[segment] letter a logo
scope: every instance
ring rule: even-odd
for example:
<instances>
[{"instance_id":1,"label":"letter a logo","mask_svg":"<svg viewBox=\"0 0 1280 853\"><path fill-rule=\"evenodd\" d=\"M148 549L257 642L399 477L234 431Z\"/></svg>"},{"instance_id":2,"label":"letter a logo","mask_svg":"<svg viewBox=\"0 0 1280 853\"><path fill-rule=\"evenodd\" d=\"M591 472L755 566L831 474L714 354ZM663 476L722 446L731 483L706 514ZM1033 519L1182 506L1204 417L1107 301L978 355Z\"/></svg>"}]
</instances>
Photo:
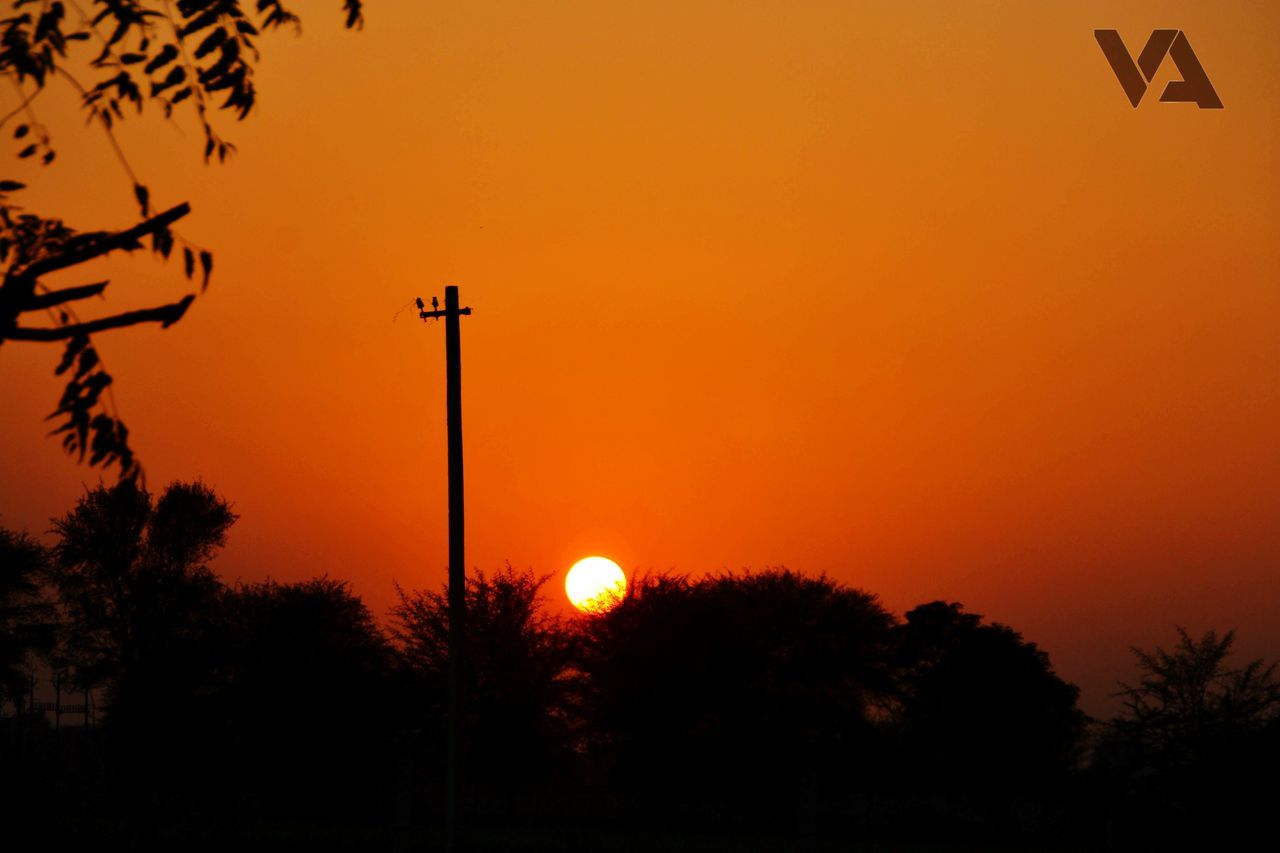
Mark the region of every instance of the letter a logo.
<instances>
[{"instance_id":1,"label":"letter a logo","mask_svg":"<svg viewBox=\"0 0 1280 853\"><path fill-rule=\"evenodd\" d=\"M1172 58L1183 79L1169 82L1160 98L1161 102L1192 102L1205 109L1222 109L1223 105L1182 30L1168 29L1155 29L1134 63L1117 30L1095 30L1095 37L1131 103L1136 108L1167 54Z\"/></svg>"}]
</instances>

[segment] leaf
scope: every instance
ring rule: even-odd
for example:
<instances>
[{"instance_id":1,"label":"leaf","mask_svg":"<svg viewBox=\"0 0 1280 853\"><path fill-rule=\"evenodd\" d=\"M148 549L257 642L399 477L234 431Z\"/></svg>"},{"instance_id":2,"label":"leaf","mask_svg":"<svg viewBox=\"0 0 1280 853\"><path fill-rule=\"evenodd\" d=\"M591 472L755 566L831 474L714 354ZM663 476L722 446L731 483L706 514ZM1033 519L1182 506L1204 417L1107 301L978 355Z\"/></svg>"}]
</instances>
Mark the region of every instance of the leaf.
<instances>
[{"instance_id":1,"label":"leaf","mask_svg":"<svg viewBox=\"0 0 1280 853\"><path fill-rule=\"evenodd\" d=\"M213 256L208 250L202 250L199 255L200 264L203 272L202 292L207 289L213 266Z\"/></svg>"},{"instance_id":2,"label":"leaf","mask_svg":"<svg viewBox=\"0 0 1280 853\"><path fill-rule=\"evenodd\" d=\"M186 72L185 68L179 65L172 68L162 82L153 82L151 88L151 95L154 96L165 90L181 83L186 79Z\"/></svg>"},{"instance_id":3,"label":"leaf","mask_svg":"<svg viewBox=\"0 0 1280 853\"><path fill-rule=\"evenodd\" d=\"M37 150L37 145L31 144L24 148L19 154L19 158L27 158L35 154Z\"/></svg>"},{"instance_id":4,"label":"leaf","mask_svg":"<svg viewBox=\"0 0 1280 853\"><path fill-rule=\"evenodd\" d=\"M81 352L74 378L79 379L92 370L99 364L99 357L94 348L88 347Z\"/></svg>"},{"instance_id":5,"label":"leaf","mask_svg":"<svg viewBox=\"0 0 1280 853\"><path fill-rule=\"evenodd\" d=\"M139 53L124 53L119 57L122 64L129 65L139 63L146 59L146 55Z\"/></svg>"},{"instance_id":6,"label":"leaf","mask_svg":"<svg viewBox=\"0 0 1280 853\"><path fill-rule=\"evenodd\" d=\"M26 185L17 181L7 180L0 180L0 192L10 192L23 189Z\"/></svg>"},{"instance_id":7,"label":"leaf","mask_svg":"<svg viewBox=\"0 0 1280 853\"><path fill-rule=\"evenodd\" d=\"M227 35L225 30L220 28L215 30L202 40L199 46L195 49L194 54L195 58L199 59L205 57L226 40Z\"/></svg>"},{"instance_id":8,"label":"leaf","mask_svg":"<svg viewBox=\"0 0 1280 853\"><path fill-rule=\"evenodd\" d=\"M344 0L343 8L346 13L345 27L349 29L362 29L364 24L362 4L361 0Z\"/></svg>"},{"instance_id":9,"label":"leaf","mask_svg":"<svg viewBox=\"0 0 1280 853\"><path fill-rule=\"evenodd\" d=\"M14 138L20 139L26 136L31 128L26 124L19 124L15 130L14 134Z\"/></svg>"},{"instance_id":10,"label":"leaf","mask_svg":"<svg viewBox=\"0 0 1280 853\"><path fill-rule=\"evenodd\" d=\"M171 44L166 44L155 57L145 65L144 69L148 74L153 73L160 68L177 58L178 54L177 48Z\"/></svg>"},{"instance_id":11,"label":"leaf","mask_svg":"<svg viewBox=\"0 0 1280 853\"><path fill-rule=\"evenodd\" d=\"M66 348L58 366L55 371L55 375L60 375L68 369L75 360L78 354L90 344L88 336L83 335L79 335L70 339L67 343Z\"/></svg>"},{"instance_id":12,"label":"leaf","mask_svg":"<svg viewBox=\"0 0 1280 853\"><path fill-rule=\"evenodd\" d=\"M168 306L168 315L161 324L161 328L167 329L172 325L180 320L195 298L194 294L187 294L178 302Z\"/></svg>"},{"instance_id":13,"label":"leaf","mask_svg":"<svg viewBox=\"0 0 1280 853\"><path fill-rule=\"evenodd\" d=\"M180 36L184 38L216 24L219 18L219 10L215 8L208 10L186 23L180 30Z\"/></svg>"},{"instance_id":14,"label":"leaf","mask_svg":"<svg viewBox=\"0 0 1280 853\"><path fill-rule=\"evenodd\" d=\"M140 184L134 184L134 193L141 209L141 215L146 218L149 214L149 192L148 188Z\"/></svg>"},{"instance_id":15,"label":"leaf","mask_svg":"<svg viewBox=\"0 0 1280 853\"><path fill-rule=\"evenodd\" d=\"M187 247L184 250L184 266L186 278L191 279L194 273L195 260L194 254L191 248Z\"/></svg>"}]
</instances>

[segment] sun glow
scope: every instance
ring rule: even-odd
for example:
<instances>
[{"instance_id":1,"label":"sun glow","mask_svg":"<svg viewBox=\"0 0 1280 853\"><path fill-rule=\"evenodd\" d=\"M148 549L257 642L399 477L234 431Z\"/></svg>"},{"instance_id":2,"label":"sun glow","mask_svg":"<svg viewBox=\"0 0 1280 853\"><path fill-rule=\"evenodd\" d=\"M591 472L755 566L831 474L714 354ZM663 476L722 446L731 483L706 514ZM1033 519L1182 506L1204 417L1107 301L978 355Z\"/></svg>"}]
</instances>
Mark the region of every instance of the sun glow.
<instances>
[{"instance_id":1,"label":"sun glow","mask_svg":"<svg viewBox=\"0 0 1280 853\"><path fill-rule=\"evenodd\" d=\"M572 604L583 612L595 614L607 611L621 601L626 591L626 576L617 563L605 557L591 556L580 560L570 569L565 582L566 593Z\"/></svg>"}]
</instances>

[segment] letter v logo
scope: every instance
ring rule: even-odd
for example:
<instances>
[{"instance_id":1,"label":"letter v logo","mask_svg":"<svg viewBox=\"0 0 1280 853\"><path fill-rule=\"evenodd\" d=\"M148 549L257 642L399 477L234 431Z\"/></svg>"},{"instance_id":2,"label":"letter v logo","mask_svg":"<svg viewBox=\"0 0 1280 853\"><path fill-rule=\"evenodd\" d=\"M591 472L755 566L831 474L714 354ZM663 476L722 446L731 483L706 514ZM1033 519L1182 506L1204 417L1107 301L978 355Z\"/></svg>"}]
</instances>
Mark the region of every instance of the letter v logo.
<instances>
[{"instance_id":1,"label":"letter v logo","mask_svg":"<svg viewBox=\"0 0 1280 853\"><path fill-rule=\"evenodd\" d=\"M1157 29L1153 31L1135 63L1116 30L1095 29L1095 37L1132 105L1137 107L1166 55L1172 58L1183 79L1169 82L1160 98L1161 102L1193 102L1203 109L1222 109L1223 105L1184 33L1175 29Z\"/></svg>"}]
</instances>

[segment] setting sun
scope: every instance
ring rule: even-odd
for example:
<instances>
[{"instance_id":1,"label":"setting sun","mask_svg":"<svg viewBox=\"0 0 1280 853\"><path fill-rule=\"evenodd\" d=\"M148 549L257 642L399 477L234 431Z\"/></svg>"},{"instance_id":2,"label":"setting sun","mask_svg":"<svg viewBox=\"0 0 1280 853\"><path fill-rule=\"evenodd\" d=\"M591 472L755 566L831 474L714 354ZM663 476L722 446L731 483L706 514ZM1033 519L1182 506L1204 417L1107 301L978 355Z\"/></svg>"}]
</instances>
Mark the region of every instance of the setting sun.
<instances>
[{"instance_id":1,"label":"setting sun","mask_svg":"<svg viewBox=\"0 0 1280 853\"><path fill-rule=\"evenodd\" d=\"M580 610L589 613L600 613L609 610L621 600L626 590L626 576L617 563L605 557L591 556L580 560L571 568L566 578L565 586L567 595L572 604Z\"/></svg>"}]
</instances>

